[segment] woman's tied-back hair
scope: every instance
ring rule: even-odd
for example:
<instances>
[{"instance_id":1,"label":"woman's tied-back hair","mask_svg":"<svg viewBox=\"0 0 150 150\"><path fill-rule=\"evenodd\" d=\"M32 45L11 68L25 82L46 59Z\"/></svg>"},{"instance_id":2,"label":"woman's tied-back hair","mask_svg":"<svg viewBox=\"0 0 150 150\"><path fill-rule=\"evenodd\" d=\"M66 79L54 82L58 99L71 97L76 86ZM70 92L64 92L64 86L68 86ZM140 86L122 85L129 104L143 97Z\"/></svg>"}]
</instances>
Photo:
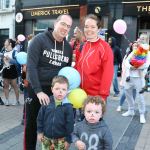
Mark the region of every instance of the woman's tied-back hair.
<instances>
[{"instance_id":1,"label":"woman's tied-back hair","mask_svg":"<svg viewBox=\"0 0 150 150\"><path fill-rule=\"evenodd\" d=\"M16 44L16 43L17 42L12 39L7 39L5 40L9 42L10 45L11 43L11 47L14 48Z\"/></svg>"},{"instance_id":2,"label":"woman's tied-back hair","mask_svg":"<svg viewBox=\"0 0 150 150\"><path fill-rule=\"evenodd\" d=\"M83 104L83 111L84 111L87 104L91 103L97 105L101 105L102 107L102 113L103 115L106 110L106 107L105 102L99 97L101 96L88 96L85 100Z\"/></svg>"},{"instance_id":3,"label":"woman's tied-back hair","mask_svg":"<svg viewBox=\"0 0 150 150\"><path fill-rule=\"evenodd\" d=\"M67 84L67 85L69 89L69 81L68 80L65 76L59 75L57 76L56 76L53 78L51 87L55 87L53 86L57 83L64 84L64 83Z\"/></svg>"},{"instance_id":4,"label":"woman's tied-back hair","mask_svg":"<svg viewBox=\"0 0 150 150\"><path fill-rule=\"evenodd\" d=\"M101 26L101 22L99 18L95 15L94 14L90 14L86 16L84 20L84 23L87 19L91 19L96 21L97 23L97 27L100 28Z\"/></svg>"}]
</instances>

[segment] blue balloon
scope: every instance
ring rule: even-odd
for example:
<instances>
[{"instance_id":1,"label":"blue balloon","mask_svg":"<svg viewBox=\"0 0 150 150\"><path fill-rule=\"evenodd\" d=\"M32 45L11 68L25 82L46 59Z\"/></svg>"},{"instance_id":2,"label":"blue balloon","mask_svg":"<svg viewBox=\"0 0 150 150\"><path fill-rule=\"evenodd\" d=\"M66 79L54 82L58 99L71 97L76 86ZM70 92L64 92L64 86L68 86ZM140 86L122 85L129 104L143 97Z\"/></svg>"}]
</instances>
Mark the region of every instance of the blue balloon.
<instances>
[{"instance_id":1,"label":"blue balloon","mask_svg":"<svg viewBox=\"0 0 150 150\"><path fill-rule=\"evenodd\" d=\"M22 65L27 63L27 53L25 52L20 52L16 55L16 59L19 64Z\"/></svg>"},{"instance_id":2,"label":"blue balloon","mask_svg":"<svg viewBox=\"0 0 150 150\"><path fill-rule=\"evenodd\" d=\"M80 75L78 71L72 67L66 67L62 68L59 72L58 75L62 75L66 77L68 79L69 83L69 90L75 89L75 88L79 87L80 83L81 83L81 79Z\"/></svg>"}]
</instances>

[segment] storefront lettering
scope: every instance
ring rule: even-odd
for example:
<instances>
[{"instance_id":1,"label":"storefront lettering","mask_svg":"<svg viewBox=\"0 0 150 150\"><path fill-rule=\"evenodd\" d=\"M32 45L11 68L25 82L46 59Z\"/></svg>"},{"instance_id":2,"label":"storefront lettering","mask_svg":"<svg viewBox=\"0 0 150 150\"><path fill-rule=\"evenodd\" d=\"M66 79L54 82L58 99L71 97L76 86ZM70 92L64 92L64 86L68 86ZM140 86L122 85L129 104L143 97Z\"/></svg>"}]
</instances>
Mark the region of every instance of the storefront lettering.
<instances>
[{"instance_id":1,"label":"storefront lettering","mask_svg":"<svg viewBox=\"0 0 150 150\"><path fill-rule=\"evenodd\" d=\"M150 6L137 6L138 13L139 12L150 12Z\"/></svg>"},{"instance_id":2,"label":"storefront lettering","mask_svg":"<svg viewBox=\"0 0 150 150\"><path fill-rule=\"evenodd\" d=\"M31 16L42 16L46 15L46 16L51 14L50 11L32 11L31 14Z\"/></svg>"},{"instance_id":3,"label":"storefront lettering","mask_svg":"<svg viewBox=\"0 0 150 150\"><path fill-rule=\"evenodd\" d=\"M69 14L69 10L67 9L54 9L50 10L43 10L31 11L31 16L42 16L55 15L68 14Z\"/></svg>"}]
</instances>

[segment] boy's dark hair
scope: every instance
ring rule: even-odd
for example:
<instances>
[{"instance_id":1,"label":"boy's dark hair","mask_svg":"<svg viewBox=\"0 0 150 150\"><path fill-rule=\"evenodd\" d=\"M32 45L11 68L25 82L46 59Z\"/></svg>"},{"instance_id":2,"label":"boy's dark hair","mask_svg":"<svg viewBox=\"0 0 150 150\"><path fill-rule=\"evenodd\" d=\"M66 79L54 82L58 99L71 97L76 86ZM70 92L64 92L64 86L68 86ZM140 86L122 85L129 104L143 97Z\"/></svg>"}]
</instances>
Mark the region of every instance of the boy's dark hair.
<instances>
[{"instance_id":1,"label":"boy's dark hair","mask_svg":"<svg viewBox=\"0 0 150 150\"><path fill-rule=\"evenodd\" d=\"M52 87L57 83L66 83L69 89L69 83L68 79L64 76L60 75L57 76L55 76L52 81L51 87Z\"/></svg>"},{"instance_id":2,"label":"boy's dark hair","mask_svg":"<svg viewBox=\"0 0 150 150\"><path fill-rule=\"evenodd\" d=\"M100 19L95 15L93 14L89 14L85 17L84 22L88 19L91 19L96 21L97 23L97 27L100 28L102 26L101 23Z\"/></svg>"},{"instance_id":3,"label":"boy's dark hair","mask_svg":"<svg viewBox=\"0 0 150 150\"><path fill-rule=\"evenodd\" d=\"M98 96L88 96L85 100L83 104L83 112L85 109L86 105L90 103L95 103L93 104L97 105L101 104L102 108L102 113L103 115L106 110L106 108L105 101L104 101Z\"/></svg>"}]
</instances>

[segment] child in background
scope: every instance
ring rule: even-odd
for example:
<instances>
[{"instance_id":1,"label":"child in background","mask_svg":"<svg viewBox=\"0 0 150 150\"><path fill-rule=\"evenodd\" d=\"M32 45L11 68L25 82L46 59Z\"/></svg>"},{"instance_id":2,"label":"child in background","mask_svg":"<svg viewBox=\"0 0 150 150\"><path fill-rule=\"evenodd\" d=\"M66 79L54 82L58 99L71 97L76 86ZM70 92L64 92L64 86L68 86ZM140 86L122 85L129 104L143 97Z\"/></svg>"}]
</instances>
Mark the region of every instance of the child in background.
<instances>
[{"instance_id":1,"label":"child in background","mask_svg":"<svg viewBox=\"0 0 150 150\"><path fill-rule=\"evenodd\" d=\"M138 69L139 74L140 74L142 82L142 87L144 87L140 90L142 91L139 91L140 94L143 93L145 88L144 89L145 85L145 75L147 71L148 65L148 63L146 63L149 50L149 45L147 44L142 44L138 45L138 46L134 48L132 53L129 57L129 62L131 66L129 70L128 68L126 71L127 76L126 81L127 82L131 81L130 80L130 70L136 68L134 69Z\"/></svg>"},{"instance_id":2,"label":"child in background","mask_svg":"<svg viewBox=\"0 0 150 150\"><path fill-rule=\"evenodd\" d=\"M71 142L71 134L73 131L74 120L73 111L72 105L69 102L66 96L68 92L69 84L69 83L66 77L62 76L57 76L53 78L52 83L52 90L53 96L50 97L50 101L49 105L45 105L41 106L40 110L38 114L37 121L37 129L38 135L37 137L40 142L42 142L42 150L68 150L69 146L69 145Z\"/></svg>"},{"instance_id":3,"label":"child in background","mask_svg":"<svg viewBox=\"0 0 150 150\"><path fill-rule=\"evenodd\" d=\"M83 109L85 117L85 118L82 122L78 122L74 127L74 131L72 137L76 147L80 150L86 150L90 149L99 150L103 150L107 149L108 150L112 150L113 140L112 141L112 136L108 127L102 117L105 111L105 102L101 100L99 96L88 96L84 103Z\"/></svg>"}]
</instances>

